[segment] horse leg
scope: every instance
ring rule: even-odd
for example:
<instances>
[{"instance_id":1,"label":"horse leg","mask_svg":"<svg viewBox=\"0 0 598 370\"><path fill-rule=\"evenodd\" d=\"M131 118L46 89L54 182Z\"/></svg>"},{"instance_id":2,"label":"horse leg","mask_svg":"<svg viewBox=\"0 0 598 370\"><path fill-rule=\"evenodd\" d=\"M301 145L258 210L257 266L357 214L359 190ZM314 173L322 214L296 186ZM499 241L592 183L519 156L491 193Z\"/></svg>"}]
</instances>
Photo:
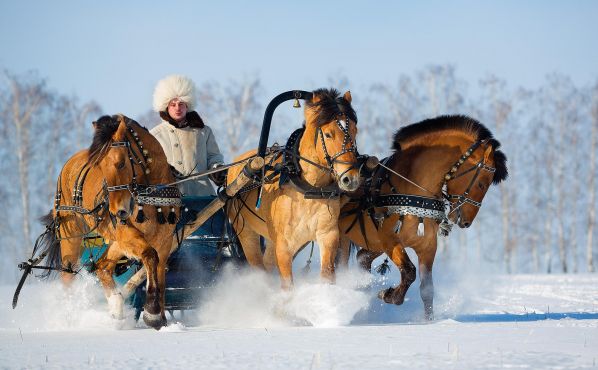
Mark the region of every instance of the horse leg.
<instances>
[{"instance_id":1,"label":"horse leg","mask_svg":"<svg viewBox=\"0 0 598 370\"><path fill-rule=\"evenodd\" d=\"M347 270L350 257L351 249L351 244L349 239L341 235L340 241L339 248L336 259L336 263L339 269Z\"/></svg>"},{"instance_id":2,"label":"horse leg","mask_svg":"<svg viewBox=\"0 0 598 370\"><path fill-rule=\"evenodd\" d=\"M159 260L157 268L158 292L159 290L160 307L161 311L160 312L161 318L164 323L168 322L165 315L165 300L166 278L166 274L168 259L170 252L169 250L163 250L162 253L159 253Z\"/></svg>"},{"instance_id":3,"label":"horse leg","mask_svg":"<svg viewBox=\"0 0 598 370\"><path fill-rule=\"evenodd\" d=\"M401 276L400 284L395 288L391 288L384 290L379 293L379 298L383 299L386 303L390 303L398 305L401 305L404 301L405 296L410 286L416 280L416 269L402 245L398 245L393 248L391 255L391 259L399 269Z\"/></svg>"},{"instance_id":4,"label":"horse leg","mask_svg":"<svg viewBox=\"0 0 598 370\"><path fill-rule=\"evenodd\" d=\"M141 254L141 260L147 271L146 300L144 306L143 321L149 326L158 330L161 327L166 325L166 321L163 316L160 297L160 288L157 277L157 267L159 260L158 254L155 249L148 245L143 250Z\"/></svg>"},{"instance_id":5,"label":"horse leg","mask_svg":"<svg viewBox=\"0 0 598 370\"><path fill-rule=\"evenodd\" d=\"M424 305L425 320L433 320L434 318L433 308L434 290L432 271L436 250L436 241L434 238L432 248L426 250L425 252L416 250L419 259L420 281L420 295Z\"/></svg>"},{"instance_id":6,"label":"horse leg","mask_svg":"<svg viewBox=\"0 0 598 370\"><path fill-rule=\"evenodd\" d=\"M261 249L260 240L259 234L252 230L247 227L240 231L235 228L244 253L248 263L252 266L260 269L264 269L264 262L262 253Z\"/></svg>"},{"instance_id":7,"label":"horse leg","mask_svg":"<svg viewBox=\"0 0 598 370\"><path fill-rule=\"evenodd\" d=\"M371 272L372 264L374 260L382 254L382 252L377 252L371 251L364 249L359 249L356 255L356 259L360 268L367 272Z\"/></svg>"},{"instance_id":8,"label":"horse leg","mask_svg":"<svg viewBox=\"0 0 598 370\"><path fill-rule=\"evenodd\" d=\"M116 242L113 242L111 246L108 249L105 255L100 258L97 263L96 274L102 286L109 305L109 312L112 317L119 320L123 318L123 312L124 300L122 295L116 287L113 277L114 270L117 262L123 255L120 251Z\"/></svg>"},{"instance_id":9,"label":"horse leg","mask_svg":"<svg viewBox=\"0 0 598 370\"><path fill-rule=\"evenodd\" d=\"M277 264L281 280L281 286L283 290L289 290L293 287L292 265L294 254L290 249L290 248L286 246L285 241L282 242L277 240L274 244L275 251Z\"/></svg>"},{"instance_id":10,"label":"horse leg","mask_svg":"<svg viewBox=\"0 0 598 370\"><path fill-rule=\"evenodd\" d=\"M158 275L157 273L159 258L157 251L147 243L142 234L136 229L129 227L117 228L117 238L123 252L127 255L133 256L140 259L147 272L146 298L144 306L143 320L149 326L158 330L167 323L162 316L160 292L160 286L158 282Z\"/></svg>"},{"instance_id":11,"label":"horse leg","mask_svg":"<svg viewBox=\"0 0 598 370\"><path fill-rule=\"evenodd\" d=\"M275 249L274 244L270 241L266 239L265 242L265 251L263 257L263 261L266 271L271 272L277 269L277 263Z\"/></svg>"},{"instance_id":12,"label":"horse leg","mask_svg":"<svg viewBox=\"0 0 598 370\"><path fill-rule=\"evenodd\" d=\"M317 233L316 239L320 247L321 272L320 275L321 279L330 283L335 283L335 268L334 264L337 251L339 249L340 237L338 229L333 229Z\"/></svg>"},{"instance_id":13,"label":"horse leg","mask_svg":"<svg viewBox=\"0 0 598 370\"><path fill-rule=\"evenodd\" d=\"M78 266L81 253L81 248L82 238L73 238L71 239L65 239L60 242L61 266L63 268L72 270L76 270ZM75 276L75 274L63 271L60 272L62 282L67 286L71 284Z\"/></svg>"}]
</instances>

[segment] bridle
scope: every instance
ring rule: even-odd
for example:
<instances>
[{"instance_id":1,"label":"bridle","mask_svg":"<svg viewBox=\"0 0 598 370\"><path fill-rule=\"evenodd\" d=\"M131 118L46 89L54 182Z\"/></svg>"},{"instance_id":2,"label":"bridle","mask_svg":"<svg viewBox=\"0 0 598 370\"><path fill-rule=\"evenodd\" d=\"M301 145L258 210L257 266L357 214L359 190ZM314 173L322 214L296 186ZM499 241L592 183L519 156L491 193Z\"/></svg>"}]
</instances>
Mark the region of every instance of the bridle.
<instances>
[{"instance_id":1,"label":"bridle","mask_svg":"<svg viewBox=\"0 0 598 370\"><path fill-rule=\"evenodd\" d=\"M328 166L328 169L338 180L347 172L354 168L354 164L351 162L339 160L339 157L347 153L355 153L357 156L357 150L356 145L350 134L349 127L350 121L346 115L344 121L342 118L342 114L339 114L335 122L344 135L342 147L340 151L331 156L328 151L326 146L324 134L321 125L317 128L314 141L317 141L319 136L326 161ZM338 174L334 168L335 163L351 165L346 170L339 174Z\"/></svg>"},{"instance_id":2,"label":"bridle","mask_svg":"<svg viewBox=\"0 0 598 370\"><path fill-rule=\"evenodd\" d=\"M143 143L138 139L138 135L131 127L127 127L129 131L134 138L134 142L136 147L141 154L143 160L132 150L131 143L125 135L125 141L115 141L110 144L110 148L126 148L129 161L132 171L132 181L128 184L124 184L108 186L106 184L105 188L108 193L125 190L129 191L134 198L138 195L138 189L140 185L137 181L137 174L135 170L135 164L139 165L145 174L149 174L150 170L146 165L146 163L151 163L151 158L148 157L148 151L143 148Z\"/></svg>"},{"instance_id":3,"label":"bridle","mask_svg":"<svg viewBox=\"0 0 598 370\"><path fill-rule=\"evenodd\" d=\"M149 174L150 170L147 165L147 163L151 163L152 159L148 155L148 151L143 148L143 143L139 138L137 132L134 131L133 128L127 125L127 128L133 138L133 144L141 155L141 157L133 150L131 142L126 135L124 141L115 141L110 144L108 148L126 148L128 157L132 172L131 182L127 184L111 185L109 187L106 179L103 180L103 188L106 195L105 199L106 207L113 225L115 225L117 216L113 215L109 210L109 193L121 191L127 191L131 194L130 207L132 211L134 203L138 196L140 188L144 185L137 183L138 176L135 168L135 164L140 166L144 174ZM126 224L126 218L120 218L120 224ZM122 168L118 168L119 172Z\"/></svg>"},{"instance_id":4,"label":"bridle","mask_svg":"<svg viewBox=\"0 0 598 370\"><path fill-rule=\"evenodd\" d=\"M111 142L105 149L120 148L125 148L132 172L131 183L110 185L105 177L102 182L102 189L96 197L97 200L93 209L83 208L82 201L83 188L87 174L92 167L93 163L86 164L77 177L74 185L72 205L60 205L62 193L59 185L56 193L55 202L56 215L62 211L74 212L83 215L94 216L95 223L90 232L96 229L103 219L102 213L107 211L113 226L116 226L117 218L119 218L121 224L126 224L126 218L120 218L110 212L109 207L109 193L128 190L131 194L130 207L132 211L135 201L138 205L138 213L136 222L140 223L144 221L144 215L142 211L144 205L156 206L160 215L162 206L170 207L171 215L174 207L181 205L181 194L176 186L160 184L149 184L146 178L143 184L138 181L139 175L136 165L140 167L143 174L148 175L150 171L149 165L153 160L149 155L149 151L143 147L143 143L140 139L138 134L131 126L126 125L130 135L125 135L124 140ZM168 222L173 223L177 221L169 218ZM158 223L162 223L158 217ZM62 183L59 178L58 184ZM117 169L122 171L123 167ZM57 221L57 229L59 224Z\"/></svg>"},{"instance_id":5,"label":"bridle","mask_svg":"<svg viewBox=\"0 0 598 370\"><path fill-rule=\"evenodd\" d=\"M473 153L480 147L488 143L488 139L483 140L478 140L473 144L463 153L459 159L444 176L443 190L443 195L451 204L452 209L449 213L449 215L458 210L458 217L461 218L461 207L465 204L469 204L479 208L481 207L482 203L474 200L469 197L469 193L471 189L482 170L494 173L496 169L485 164L484 157L477 163L471 167L458 174L457 173L458 170ZM452 194L448 193L448 182L472 172L473 170L475 172L466 189L462 194Z\"/></svg>"}]
</instances>

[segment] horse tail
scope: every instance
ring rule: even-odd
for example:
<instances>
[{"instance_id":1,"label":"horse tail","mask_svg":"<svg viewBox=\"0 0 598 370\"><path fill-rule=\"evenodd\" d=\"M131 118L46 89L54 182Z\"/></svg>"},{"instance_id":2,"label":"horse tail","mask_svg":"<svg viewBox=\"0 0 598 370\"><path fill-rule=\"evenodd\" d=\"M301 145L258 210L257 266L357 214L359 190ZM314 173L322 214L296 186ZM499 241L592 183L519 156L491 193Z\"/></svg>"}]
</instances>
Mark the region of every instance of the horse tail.
<instances>
[{"instance_id":1,"label":"horse tail","mask_svg":"<svg viewBox=\"0 0 598 370\"><path fill-rule=\"evenodd\" d=\"M37 239L33 249L33 259L37 255L41 260L45 257L48 269L43 272L40 276L43 279L47 279L51 276L53 276L55 272L61 269L62 265L60 249L60 242L57 238L55 233L57 220L53 215L51 210L47 215L41 217L40 221L45 227L45 231Z\"/></svg>"}]
</instances>

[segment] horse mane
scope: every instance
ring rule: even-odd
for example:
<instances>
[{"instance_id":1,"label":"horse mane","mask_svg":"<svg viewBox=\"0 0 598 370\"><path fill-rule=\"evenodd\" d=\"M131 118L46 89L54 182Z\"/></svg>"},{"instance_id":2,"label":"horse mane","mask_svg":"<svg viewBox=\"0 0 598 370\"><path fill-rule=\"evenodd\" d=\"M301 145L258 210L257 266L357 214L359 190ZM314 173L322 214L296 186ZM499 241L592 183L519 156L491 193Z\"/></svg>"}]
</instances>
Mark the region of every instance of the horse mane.
<instances>
[{"instance_id":1,"label":"horse mane","mask_svg":"<svg viewBox=\"0 0 598 370\"><path fill-rule=\"evenodd\" d=\"M112 141L112 137L118 128L120 123L118 116L115 115L111 116L105 115L93 122L95 130L92 142L88 150L88 163L95 163L99 162L106 152L106 150Z\"/></svg>"},{"instance_id":2,"label":"horse mane","mask_svg":"<svg viewBox=\"0 0 598 370\"><path fill-rule=\"evenodd\" d=\"M448 130L460 131L471 134L477 141L487 140L494 149L494 159L496 171L493 178L493 184L497 184L506 179L508 175L506 164L507 159L505 154L498 149L501 145L499 141L494 138L492 132L480 122L470 117L463 115L445 115L434 118L427 119L417 123L411 124L401 128L394 134L392 149L396 152L401 152L401 143L411 140L422 135Z\"/></svg>"},{"instance_id":3,"label":"horse mane","mask_svg":"<svg viewBox=\"0 0 598 370\"><path fill-rule=\"evenodd\" d=\"M125 116L117 115L105 115L93 122L95 130L94 136L91 144L88 150L88 162L94 164L101 160L105 154L107 149L112 142L112 137L119 127L121 116L129 127L131 125L138 127L146 132L150 132L143 126L142 126L134 120Z\"/></svg>"},{"instance_id":4,"label":"horse mane","mask_svg":"<svg viewBox=\"0 0 598 370\"><path fill-rule=\"evenodd\" d=\"M350 102L343 97L338 90L332 88L328 89L323 88L313 91L314 96L316 95L321 99L315 103L309 100L305 103L307 107L318 109L318 115L316 123L319 127L320 126L336 119L340 115L344 115L349 119L357 123L357 118L356 113Z\"/></svg>"}]
</instances>

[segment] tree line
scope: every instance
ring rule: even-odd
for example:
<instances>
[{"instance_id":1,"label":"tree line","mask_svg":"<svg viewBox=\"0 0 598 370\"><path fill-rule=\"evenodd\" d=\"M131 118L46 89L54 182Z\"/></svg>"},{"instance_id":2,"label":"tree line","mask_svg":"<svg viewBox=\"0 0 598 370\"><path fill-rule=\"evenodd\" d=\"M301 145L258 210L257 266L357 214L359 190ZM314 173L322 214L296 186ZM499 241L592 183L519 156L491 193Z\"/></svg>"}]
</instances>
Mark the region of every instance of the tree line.
<instances>
[{"instance_id":1,"label":"tree line","mask_svg":"<svg viewBox=\"0 0 598 370\"><path fill-rule=\"evenodd\" d=\"M567 75L549 74L541 86L533 89L509 85L506 80L490 75L474 84L459 77L456 68L450 65L427 66L412 75L401 75L396 80L353 85L349 76L333 76L320 86L352 91L359 120L358 145L360 152L382 157L390 155L391 135L402 126L443 114L465 114L477 119L489 128L500 142L508 158L509 178L498 186L490 189L478 217L469 230L454 230L440 245L439 257L460 263L470 261L499 272L591 272L595 271L596 153L598 129L598 82L578 87ZM77 96L64 95L48 86L44 78L35 72L18 75L5 71L0 76L0 196L4 217L0 224L0 244L5 255L0 281L12 281L17 277L16 263L29 255L36 236L42 231L37 219L52 208L58 173L69 156L90 145L92 135L91 122L104 113L97 102L81 102ZM225 158L230 162L236 155L257 146L264 109L269 100L281 91L266 92L257 75L242 80L223 83L211 81L198 85L199 113L213 129ZM270 139L282 144L293 130L301 125L301 114L291 110L289 102L289 108L279 108L275 114ZM158 122L158 116L149 110L133 119L150 128Z\"/></svg>"}]
</instances>

